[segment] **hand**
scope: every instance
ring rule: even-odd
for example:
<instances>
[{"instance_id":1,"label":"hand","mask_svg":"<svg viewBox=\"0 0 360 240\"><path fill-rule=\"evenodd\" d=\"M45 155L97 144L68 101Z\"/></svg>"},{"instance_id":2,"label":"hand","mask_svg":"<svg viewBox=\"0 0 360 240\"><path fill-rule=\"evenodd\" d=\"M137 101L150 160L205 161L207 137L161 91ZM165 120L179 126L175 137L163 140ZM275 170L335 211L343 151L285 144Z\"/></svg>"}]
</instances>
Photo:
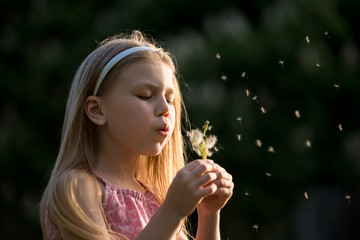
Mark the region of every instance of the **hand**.
<instances>
[{"instance_id":1,"label":"hand","mask_svg":"<svg viewBox=\"0 0 360 240\"><path fill-rule=\"evenodd\" d=\"M209 184L216 184L216 191L210 195L202 199L202 200L198 206L198 211L199 215L203 214L208 216L213 215L217 213L224 207L227 202L231 197L233 193L234 184L232 180L232 176L223 168L217 164L215 164L215 172L218 178Z\"/></svg>"},{"instance_id":2,"label":"hand","mask_svg":"<svg viewBox=\"0 0 360 240\"><path fill-rule=\"evenodd\" d=\"M163 206L174 212L178 218L183 218L191 214L204 197L214 194L217 190L216 180L220 177L220 173L217 166L212 160L195 160L188 164L180 170L178 172L169 188L167 195L164 201ZM219 186L222 186L219 181Z\"/></svg>"}]
</instances>

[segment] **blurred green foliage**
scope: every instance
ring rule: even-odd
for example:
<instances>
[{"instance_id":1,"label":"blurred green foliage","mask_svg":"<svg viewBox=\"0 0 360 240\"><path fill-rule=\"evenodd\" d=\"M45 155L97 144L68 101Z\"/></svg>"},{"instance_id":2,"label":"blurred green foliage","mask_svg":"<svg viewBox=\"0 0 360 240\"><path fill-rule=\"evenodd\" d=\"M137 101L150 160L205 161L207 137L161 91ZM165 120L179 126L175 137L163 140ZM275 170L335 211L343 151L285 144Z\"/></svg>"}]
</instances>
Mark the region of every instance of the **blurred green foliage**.
<instances>
[{"instance_id":1,"label":"blurred green foliage","mask_svg":"<svg viewBox=\"0 0 360 240\"><path fill-rule=\"evenodd\" d=\"M357 239L360 233L357 227L359 222L360 120L359 32L358 28L360 4L354 0L240 1L221 0L195 1L185 0L83 1L53 0L14 1L2 0L0 4L0 73L0 182L1 239L41 239L38 217L38 203L57 154L66 98L73 75L83 59L96 47L96 42L114 34L135 29L141 30L163 43L176 56L180 73L184 81L183 92L190 119L194 127L200 127L207 119L214 127L212 132L219 137L220 151L212 157L233 174L236 186L233 198L222 212L222 233L224 239ZM350 206L344 197L347 193L352 196ZM264 142L261 148L256 146L256 138ZM305 142L308 138L313 145L306 149ZM302 117L296 118L294 110L299 110ZM269 146L274 147L275 153L267 152ZM314 224L307 223L306 219L314 219ZM309 200L304 198L304 192L308 192ZM254 223L259 225L258 232L253 227ZM237 116L242 118L241 124L236 120ZM343 131L339 131L338 124L342 124ZM241 134L241 141L237 141L237 134ZM313 216L305 219L303 213ZM267 110L262 115L260 107ZM333 211L334 215L328 216L328 211ZM221 58L215 58L218 52Z\"/></svg>"}]
</instances>

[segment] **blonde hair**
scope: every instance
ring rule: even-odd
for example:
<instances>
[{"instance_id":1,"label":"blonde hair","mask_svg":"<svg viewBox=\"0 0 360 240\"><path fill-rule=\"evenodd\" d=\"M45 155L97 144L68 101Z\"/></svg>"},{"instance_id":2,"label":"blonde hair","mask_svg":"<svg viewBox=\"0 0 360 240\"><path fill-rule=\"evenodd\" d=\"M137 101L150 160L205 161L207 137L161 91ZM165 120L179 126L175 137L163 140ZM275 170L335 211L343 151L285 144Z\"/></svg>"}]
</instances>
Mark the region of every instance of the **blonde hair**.
<instances>
[{"instance_id":1,"label":"blonde hair","mask_svg":"<svg viewBox=\"0 0 360 240\"><path fill-rule=\"evenodd\" d=\"M40 205L40 217L44 238L47 239L45 224L45 217L47 209L50 219L57 224L61 224L62 228L74 233L77 232L80 238L86 239L91 237L109 235L111 239L115 239L116 235L109 227L105 228L99 226L79 209L74 195L75 185L79 183L79 174L84 170L96 179L94 174L95 158L99 146L96 127L87 117L85 111L85 99L92 94L98 77L105 64L117 54L129 48L137 46L145 46L153 48L158 51L143 51L132 54L117 63L105 78L99 90L98 95L105 94L115 73L129 62L141 60L159 61L171 67L173 71L173 82L176 93L174 104L176 117L173 135L159 155L150 157L146 156L140 156L136 172L136 178L150 186L157 200L162 203L165 198L168 189L177 171L185 165L184 147L181 131L181 120L182 114L186 114L183 108L183 103L177 78L177 73L174 61L169 53L165 51L138 31L134 31L130 36L117 36L106 39L82 62L74 78L68 98L62 132L60 149L48 184L44 192ZM56 190L60 184L66 194L62 198L66 200L66 207L60 200ZM96 188L101 190L99 182ZM96 200L101 204L101 197Z\"/></svg>"}]
</instances>

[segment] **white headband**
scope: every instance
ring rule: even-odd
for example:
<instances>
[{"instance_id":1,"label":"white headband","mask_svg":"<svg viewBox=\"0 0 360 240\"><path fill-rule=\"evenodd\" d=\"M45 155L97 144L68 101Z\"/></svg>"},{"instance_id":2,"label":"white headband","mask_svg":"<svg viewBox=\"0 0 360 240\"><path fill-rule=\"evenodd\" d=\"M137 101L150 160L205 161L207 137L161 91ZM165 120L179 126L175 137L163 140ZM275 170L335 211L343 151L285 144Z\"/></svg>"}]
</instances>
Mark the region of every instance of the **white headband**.
<instances>
[{"instance_id":1,"label":"white headband","mask_svg":"<svg viewBox=\"0 0 360 240\"><path fill-rule=\"evenodd\" d=\"M158 51L155 49L150 47L140 46L139 47L135 47L127 49L121 52L112 58L105 66L101 72L99 76L94 90L93 94L95 97L101 84L105 77L108 73L113 67L116 64L121 60L129 55L134 53L137 52L147 50Z\"/></svg>"}]
</instances>

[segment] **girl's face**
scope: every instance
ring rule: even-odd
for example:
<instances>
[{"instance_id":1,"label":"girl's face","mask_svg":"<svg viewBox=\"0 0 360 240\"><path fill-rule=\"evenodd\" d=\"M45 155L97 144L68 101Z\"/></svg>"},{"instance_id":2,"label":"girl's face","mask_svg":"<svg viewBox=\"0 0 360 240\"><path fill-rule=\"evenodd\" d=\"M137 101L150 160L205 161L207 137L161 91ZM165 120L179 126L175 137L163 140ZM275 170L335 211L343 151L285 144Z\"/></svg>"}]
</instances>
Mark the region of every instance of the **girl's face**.
<instances>
[{"instance_id":1,"label":"girl's face","mask_svg":"<svg viewBox=\"0 0 360 240\"><path fill-rule=\"evenodd\" d=\"M155 156L159 154L164 146L169 140L174 130L175 118L175 110L173 104L176 92L173 83L173 71L169 66L161 62L147 61L139 61L127 64L115 77L114 82L103 98L103 111L107 123L104 127L105 133L111 143L116 145L118 149L132 155L140 155Z\"/></svg>"}]
</instances>

